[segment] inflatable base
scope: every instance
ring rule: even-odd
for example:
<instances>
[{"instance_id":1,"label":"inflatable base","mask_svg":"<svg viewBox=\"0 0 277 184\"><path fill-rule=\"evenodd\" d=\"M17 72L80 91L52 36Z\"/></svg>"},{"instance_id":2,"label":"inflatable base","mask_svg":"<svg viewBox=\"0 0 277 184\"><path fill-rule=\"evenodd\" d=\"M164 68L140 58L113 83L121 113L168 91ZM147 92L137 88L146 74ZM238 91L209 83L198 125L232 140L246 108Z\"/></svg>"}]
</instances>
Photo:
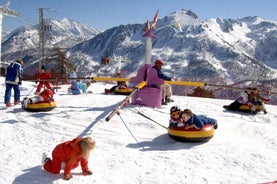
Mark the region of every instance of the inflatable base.
<instances>
[{"instance_id":1,"label":"inflatable base","mask_svg":"<svg viewBox=\"0 0 277 184\"><path fill-rule=\"evenodd\" d=\"M56 102L54 101L50 101L52 102L40 102L33 104L27 104L26 108L22 103L22 108L27 111L32 112L48 111L49 111L55 108L56 106Z\"/></svg>"},{"instance_id":2,"label":"inflatable base","mask_svg":"<svg viewBox=\"0 0 277 184\"><path fill-rule=\"evenodd\" d=\"M168 128L168 133L170 137L178 141L183 142L206 142L210 140L214 135L214 130L213 125L207 124L202 127L204 128L198 129L194 128L186 129L183 127L172 128Z\"/></svg>"},{"instance_id":3,"label":"inflatable base","mask_svg":"<svg viewBox=\"0 0 277 184\"><path fill-rule=\"evenodd\" d=\"M243 112L247 112L250 113L251 111L251 109L248 105L244 104L243 105L242 104L238 110L239 111ZM256 112L259 112L260 110L260 106L258 105L256 105Z\"/></svg>"},{"instance_id":4,"label":"inflatable base","mask_svg":"<svg viewBox=\"0 0 277 184\"><path fill-rule=\"evenodd\" d=\"M117 89L113 92L116 94L123 95L127 95L132 94L130 93L134 90L131 88L123 88L121 89Z\"/></svg>"}]
</instances>

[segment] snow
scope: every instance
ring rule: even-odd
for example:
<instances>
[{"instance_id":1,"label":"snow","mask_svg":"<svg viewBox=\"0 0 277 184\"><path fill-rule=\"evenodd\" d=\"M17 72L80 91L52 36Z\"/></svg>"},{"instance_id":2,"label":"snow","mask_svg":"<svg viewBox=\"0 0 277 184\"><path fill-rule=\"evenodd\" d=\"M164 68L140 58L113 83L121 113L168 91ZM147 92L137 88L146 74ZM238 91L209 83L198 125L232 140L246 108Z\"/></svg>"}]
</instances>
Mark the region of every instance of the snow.
<instances>
[{"instance_id":1,"label":"snow","mask_svg":"<svg viewBox=\"0 0 277 184\"><path fill-rule=\"evenodd\" d=\"M19 105L6 109L2 97L0 108L0 133L1 137L0 146L1 156L0 184L14 183L12 184L51 183L59 184L64 183L119 183L123 184L138 183L146 184L151 183L161 184L170 183L189 183L193 184L212 183L259 183L277 180L277 136L276 132L277 124L277 106L267 105L268 114L259 113L255 116L247 114L224 112L222 106L233 101L179 96L173 96L174 102L159 109L140 106L130 104L120 110L120 116L116 115L107 123L104 118L126 97L119 95L103 95L104 88L108 88L113 85L100 82L92 84L90 88L95 93L76 96L66 94L68 85L62 85L55 95L57 106L53 111L32 113L24 111ZM95 173L91 176L82 176L80 167L72 170L73 178L68 181L62 179L63 171L57 176L46 172L41 168L41 156L44 151L50 156L53 148L60 143L79 136L90 136L95 139L97 144L89 159L89 167ZM191 143L177 142L169 137L165 128L149 120L137 113L138 112L148 116L163 126L168 126L169 110L172 105L179 105L182 109L189 108L197 114L202 114L217 119L219 125L213 138L209 142ZM33 94L33 83L24 81L21 87L22 98L29 94ZM5 86L4 79L0 77L0 92L4 95Z\"/></svg>"}]
</instances>

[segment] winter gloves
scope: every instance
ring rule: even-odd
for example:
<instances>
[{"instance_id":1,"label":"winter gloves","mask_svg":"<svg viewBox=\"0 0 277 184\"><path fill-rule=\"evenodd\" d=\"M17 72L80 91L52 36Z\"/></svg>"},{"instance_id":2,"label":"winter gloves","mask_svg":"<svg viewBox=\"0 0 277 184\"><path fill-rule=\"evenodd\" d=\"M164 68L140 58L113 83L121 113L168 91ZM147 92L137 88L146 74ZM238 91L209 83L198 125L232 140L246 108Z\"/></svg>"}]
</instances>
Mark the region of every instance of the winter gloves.
<instances>
[{"instance_id":1,"label":"winter gloves","mask_svg":"<svg viewBox=\"0 0 277 184\"><path fill-rule=\"evenodd\" d=\"M82 172L82 175L86 176L87 175L91 175L94 173L92 171L88 169L88 170ZM64 174L64 180L68 180L72 178L73 177L70 173L68 174Z\"/></svg>"}]
</instances>

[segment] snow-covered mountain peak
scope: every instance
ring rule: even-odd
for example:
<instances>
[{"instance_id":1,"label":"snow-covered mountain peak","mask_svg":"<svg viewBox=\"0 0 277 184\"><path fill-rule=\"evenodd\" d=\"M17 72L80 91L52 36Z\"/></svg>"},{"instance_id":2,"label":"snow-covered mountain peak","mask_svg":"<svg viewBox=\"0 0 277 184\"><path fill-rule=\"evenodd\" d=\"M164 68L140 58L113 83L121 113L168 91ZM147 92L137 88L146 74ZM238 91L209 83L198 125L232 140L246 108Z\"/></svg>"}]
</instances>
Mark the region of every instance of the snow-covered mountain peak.
<instances>
[{"instance_id":1,"label":"snow-covered mountain peak","mask_svg":"<svg viewBox=\"0 0 277 184\"><path fill-rule=\"evenodd\" d=\"M90 27L85 24L79 22L72 19L62 18L64 19L58 20L51 20L49 23L49 25L52 25L51 31L53 31L57 33L61 32L59 31L61 30L65 31L69 33L69 32L73 34L80 35L78 34L85 36L90 36L92 37L99 33L100 33L100 31L96 29Z\"/></svg>"},{"instance_id":2,"label":"snow-covered mountain peak","mask_svg":"<svg viewBox=\"0 0 277 184\"><path fill-rule=\"evenodd\" d=\"M187 16L188 19L188 17L194 19L198 19L197 15L193 12L191 10L181 9L182 10L176 11L170 15L176 14L175 15L178 17L182 17Z\"/></svg>"},{"instance_id":3,"label":"snow-covered mountain peak","mask_svg":"<svg viewBox=\"0 0 277 184\"><path fill-rule=\"evenodd\" d=\"M158 19L157 28L154 33L158 37L152 40L152 59L161 58L167 63L165 70L178 78L201 78L218 77L225 80L267 79L271 79L277 76L276 72L277 66L276 40L277 22L269 21L259 17L247 17L239 19L228 19L218 18L202 21L190 10L181 9ZM128 62L123 62L121 66L122 70L129 74L134 72L140 67L144 60L145 52L145 41L142 36L145 24L132 24L116 26L99 34L93 29L76 21L64 18L65 19L48 22L51 27L51 31L46 33L46 47L57 47L68 48L68 58L74 65L78 65L81 76L88 72L93 74L104 75L116 72L116 63L111 60L110 65L101 65L102 58L113 58L114 54L118 56L124 56L128 55ZM38 55L38 50L34 51L38 43L38 35L37 28L30 28L21 38L25 41L19 42L15 39L15 35L3 43L3 58L8 61L13 59L19 52L22 56L22 50L28 50L29 55L35 58L34 53ZM181 31L176 28L176 23L180 23ZM26 60L34 60L30 56ZM9 53L13 50L15 50L13 55ZM21 45L27 41L30 43Z\"/></svg>"},{"instance_id":4,"label":"snow-covered mountain peak","mask_svg":"<svg viewBox=\"0 0 277 184\"><path fill-rule=\"evenodd\" d=\"M162 20L163 23L172 24L176 22L180 23L182 26L187 25L199 25L200 21L195 13L194 13L190 10L180 9L182 10L176 11L172 13L167 16L165 16Z\"/></svg>"},{"instance_id":5,"label":"snow-covered mountain peak","mask_svg":"<svg viewBox=\"0 0 277 184\"><path fill-rule=\"evenodd\" d=\"M86 40L90 39L96 35L101 32L101 31L79 22L71 19L64 18L60 20L54 20L46 21L44 26L46 27L44 31L45 35L45 48L53 47L53 45L56 47L67 48L71 47L77 44ZM5 53L18 52L22 53L22 50L37 49L39 42L39 24L32 26L23 26L19 27L7 35L5 41L1 44L3 45L2 50L5 57Z\"/></svg>"}]
</instances>

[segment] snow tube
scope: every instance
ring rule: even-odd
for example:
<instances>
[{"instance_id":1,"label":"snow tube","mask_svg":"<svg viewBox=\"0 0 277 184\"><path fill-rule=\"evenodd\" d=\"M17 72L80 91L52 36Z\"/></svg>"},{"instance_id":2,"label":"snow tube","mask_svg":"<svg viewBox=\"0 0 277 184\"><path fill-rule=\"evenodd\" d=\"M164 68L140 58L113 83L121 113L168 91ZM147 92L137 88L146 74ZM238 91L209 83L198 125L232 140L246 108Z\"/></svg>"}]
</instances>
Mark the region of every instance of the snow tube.
<instances>
[{"instance_id":1,"label":"snow tube","mask_svg":"<svg viewBox=\"0 0 277 184\"><path fill-rule=\"evenodd\" d=\"M242 112L249 112L250 113L251 112L251 108L246 104L243 104L243 106L242 104L238 110ZM258 105L256 105L256 112L260 111L260 106Z\"/></svg>"},{"instance_id":2,"label":"snow tube","mask_svg":"<svg viewBox=\"0 0 277 184\"><path fill-rule=\"evenodd\" d=\"M120 89L115 89L114 93L117 94L128 95L134 90L131 88L122 88Z\"/></svg>"},{"instance_id":3,"label":"snow tube","mask_svg":"<svg viewBox=\"0 0 277 184\"><path fill-rule=\"evenodd\" d=\"M206 124L200 129L193 128L185 129L185 127L180 127L172 128L168 127L168 133L170 137L178 141L185 142L198 142L207 141L212 138L214 134L214 130L213 125L209 124Z\"/></svg>"},{"instance_id":4,"label":"snow tube","mask_svg":"<svg viewBox=\"0 0 277 184\"><path fill-rule=\"evenodd\" d=\"M56 103L55 101L52 101L48 102L39 102L32 104L28 103L26 107L25 108L24 104L22 104L22 108L26 110L26 111L33 112L45 111L49 111L55 108L56 107Z\"/></svg>"}]
</instances>

